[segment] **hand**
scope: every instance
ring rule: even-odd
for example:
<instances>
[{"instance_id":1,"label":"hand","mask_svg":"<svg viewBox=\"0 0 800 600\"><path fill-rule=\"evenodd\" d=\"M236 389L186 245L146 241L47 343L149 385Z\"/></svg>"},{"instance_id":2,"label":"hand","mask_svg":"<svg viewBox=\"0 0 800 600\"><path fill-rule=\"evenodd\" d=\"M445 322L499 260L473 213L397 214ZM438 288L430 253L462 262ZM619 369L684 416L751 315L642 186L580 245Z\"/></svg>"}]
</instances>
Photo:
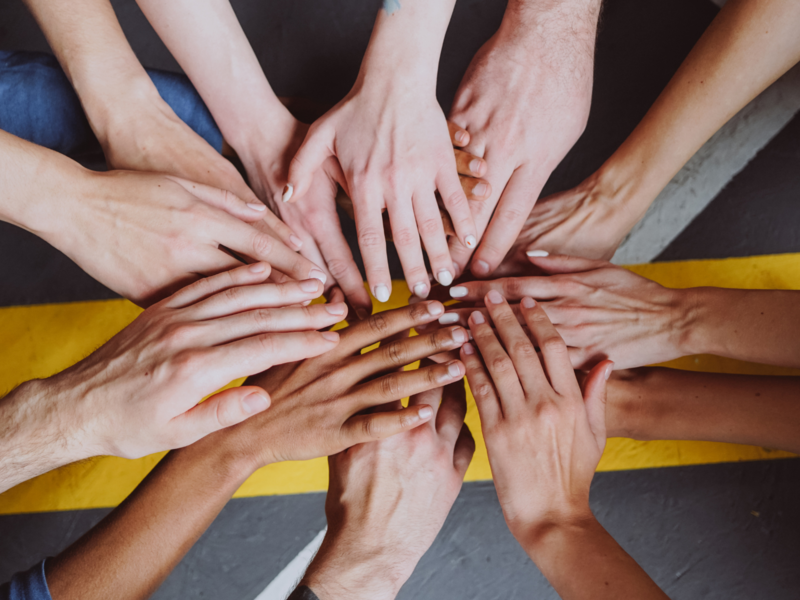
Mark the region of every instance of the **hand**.
<instances>
[{"instance_id":1,"label":"hand","mask_svg":"<svg viewBox=\"0 0 800 600\"><path fill-rule=\"evenodd\" d=\"M353 202L359 243L370 288L380 302L387 301L392 291L381 212L387 208L395 245L410 289L420 297L425 297L430 287L419 239L424 243L434 277L444 285L449 285L454 279L454 270L434 193L439 191L459 239L468 247L476 246L475 228L464 191L460 185L445 118L435 99L412 88L407 90L389 89L385 86L359 82L346 98L310 127L308 135L291 163L286 198L302 198L309 193L315 175L326 161L335 156L343 172L340 182Z\"/></svg>"},{"instance_id":2,"label":"hand","mask_svg":"<svg viewBox=\"0 0 800 600\"><path fill-rule=\"evenodd\" d=\"M396 310L379 313L342 331L337 348L315 358L274 368L250 380L246 384L262 387L272 399L269 410L239 426L204 442L216 447L224 443L243 459L247 473L275 461L304 460L337 453L353 445L376 440L416 427L430 419L434 412L428 407L419 405L384 413L364 414L365 409L391 402L460 380L465 372L461 361L407 371L397 369L435 353L460 347L468 338L466 331L460 327L382 344L378 349L362 354L362 349L423 323L431 322L443 314L445 308L439 302L424 302Z\"/></svg>"},{"instance_id":3,"label":"hand","mask_svg":"<svg viewBox=\"0 0 800 600\"><path fill-rule=\"evenodd\" d=\"M428 391L411 398L408 406L431 406L435 414L423 426L383 440L355 446L330 458L330 483L326 501L328 532L302 583L326 600L338 598L394 598L438 534L462 486L464 476L475 449L474 440L463 421L466 413L466 397L463 383L459 381L446 387ZM399 403L383 410L398 410Z\"/></svg>"},{"instance_id":4,"label":"hand","mask_svg":"<svg viewBox=\"0 0 800 600\"><path fill-rule=\"evenodd\" d=\"M68 438L81 431L81 443L91 455L106 454L132 458L187 445L216 430L233 425L268 407L270 398L260 387L248 386L222 391L199 405L200 400L238 378L259 373L275 365L314 356L335 348L339 337L337 333L321 333L313 330L334 324L347 316L344 303L303 307L277 308L307 302L322 295L322 285L317 279L281 284L264 284L271 271L266 263L258 263L200 280L144 311L137 319L89 357L52 378L53 389L75 396L67 409L67 403L57 403L74 416L65 416L59 426Z\"/></svg>"},{"instance_id":5,"label":"hand","mask_svg":"<svg viewBox=\"0 0 800 600\"><path fill-rule=\"evenodd\" d=\"M500 29L476 54L457 92L450 117L453 122L472 133L472 140L465 150L485 159L488 164L487 177L494 191L488 201L471 204L481 243L471 263L473 275L485 278L492 274L507 254L551 173L581 135L587 122L591 98L595 32L600 3L592 2L576 10L565 3L554 9L530 9L523 18L510 8ZM473 250L451 239L451 254L462 272Z\"/></svg>"},{"instance_id":6,"label":"hand","mask_svg":"<svg viewBox=\"0 0 800 600\"><path fill-rule=\"evenodd\" d=\"M497 290L510 301L518 301L527 296L546 301L540 304L568 346L569 357L574 368L587 369L606 359L613 360L617 368L625 369L668 361L692 353L689 348L695 315L690 291L667 288L615 265L602 261L563 256L529 257L534 266L550 275L512 278L466 283L450 289L451 294L460 300L471 302L481 301L490 290ZM457 305L439 320L443 324L465 323L475 308L461 308ZM523 312L519 306L513 306L519 321L524 323Z\"/></svg>"},{"instance_id":7,"label":"hand","mask_svg":"<svg viewBox=\"0 0 800 600\"><path fill-rule=\"evenodd\" d=\"M57 221L43 237L76 261L85 271L113 290L143 306L149 305L202 276L225 271L242 263L221 249L221 245L249 259L268 261L274 269L297 280L315 278L325 281L325 275L314 264L293 252L272 235L254 227L252 223L260 221L267 209L260 202L246 203L229 192L169 176L121 171L94 173L84 171L73 203L64 203L53 210Z\"/></svg>"},{"instance_id":8,"label":"hand","mask_svg":"<svg viewBox=\"0 0 800 600\"><path fill-rule=\"evenodd\" d=\"M506 521L513 534L525 548L529 540L550 528L593 519L589 506L589 490L593 475L604 449L606 438L605 410L606 382L613 365L609 360L599 364L585 379L582 392L568 358L566 346L541 307L530 297L522 298L521 311L531 336L526 335L507 303L496 290L485 295L486 307L499 335L500 341L481 312L474 312L470 319L470 329L481 355L469 343L463 346L461 352L467 371L467 377L479 411L494 481ZM541 360L537 354L536 347L540 348Z\"/></svg>"}]
</instances>

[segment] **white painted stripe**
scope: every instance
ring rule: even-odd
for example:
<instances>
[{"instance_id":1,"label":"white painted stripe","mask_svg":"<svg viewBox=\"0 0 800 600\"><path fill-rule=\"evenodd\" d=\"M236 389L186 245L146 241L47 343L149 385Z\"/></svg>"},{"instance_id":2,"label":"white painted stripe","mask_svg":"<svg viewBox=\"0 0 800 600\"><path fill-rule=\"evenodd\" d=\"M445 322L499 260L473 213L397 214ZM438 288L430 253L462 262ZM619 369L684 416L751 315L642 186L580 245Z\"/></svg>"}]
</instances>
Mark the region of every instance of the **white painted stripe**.
<instances>
[{"instance_id":1,"label":"white painted stripe","mask_svg":"<svg viewBox=\"0 0 800 600\"><path fill-rule=\"evenodd\" d=\"M324 538L327 528L325 528L285 567L267 587L266 589L257 596L255 600L285 600L294 589L302 578L308 566L312 561Z\"/></svg>"},{"instance_id":2,"label":"white painted stripe","mask_svg":"<svg viewBox=\"0 0 800 600\"><path fill-rule=\"evenodd\" d=\"M792 118L800 109L800 65L797 65L744 108L707 142L664 189L642 219L623 242L612 259L616 264L632 264L649 262L656 258L719 193Z\"/></svg>"}]
</instances>

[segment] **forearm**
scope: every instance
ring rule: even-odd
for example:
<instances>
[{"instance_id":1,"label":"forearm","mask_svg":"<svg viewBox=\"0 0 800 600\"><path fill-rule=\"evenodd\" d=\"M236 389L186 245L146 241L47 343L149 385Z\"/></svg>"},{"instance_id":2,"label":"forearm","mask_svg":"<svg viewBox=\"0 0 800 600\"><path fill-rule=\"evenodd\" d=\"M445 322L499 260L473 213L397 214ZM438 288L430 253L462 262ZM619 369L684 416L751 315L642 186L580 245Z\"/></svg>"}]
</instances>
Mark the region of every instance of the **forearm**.
<instances>
[{"instance_id":1,"label":"forearm","mask_svg":"<svg viewBox=\"0 0 800 600\"><path fill-rule=\"evenodd\" d=\"M800 37L796 34L800 16L800 4L791 0L731 0L724 7L697 43L651 108L633 132L600 170L601 185L606 194L622 201L629 219L635 223L670 180L714 133L749 102L778 78L800 59Z\"/></svg>"},{"instance_id":2,"label":"forearm","mask_svg":"<svg viewBox=\"0 0 800 600\"><path fill-rule=\"evenodd\" d=\"M207 528L251 471L241 466L236 456L200 443L168 454L127 499L99 524L56 558L48 560L46 567L48 584L53 600L87 600L113 598L120 600L146 599L153 593Z\"/></svg>"},{"instance_id":3,"label":"forearm","mask_svg":"<svg viewBox=\"0 0 800 600\"><path fill-rule=\"evenodd\" d=\"M615 373L609 381L606 420L609 437L626 437L643 440L665 439L676 440L693 440L748 444L800 453L800 377L775 377L700 373L662 368L645 368Z\"/></svg>"},{"instance_id":4,"label":"forearm","mask_svg":"<svg viewBox=\"0 0 800 600\"><path fill-rule=\"evenodd\" d=\"M525 550L563 600L635 598L639 599L668 598L665 594L599 523L590 513L586 518L574 522L533 529L516 537Z\"/></svg>"},{"instance_id":5,"label":"forearm","mask_svg":"<svg viewBox=\"0 0 800 600\"><path fill-rule=\"evenodd\" d=\"M113 135L114 123L126 118L136 119L135 111L126 111L128 106L141 105L160 97L155 87L133 52L119 24L109 0L25 0L45 35L50 45L78 94L91 126L104 149L109 137Z\"/></svg>"}]
</instances>

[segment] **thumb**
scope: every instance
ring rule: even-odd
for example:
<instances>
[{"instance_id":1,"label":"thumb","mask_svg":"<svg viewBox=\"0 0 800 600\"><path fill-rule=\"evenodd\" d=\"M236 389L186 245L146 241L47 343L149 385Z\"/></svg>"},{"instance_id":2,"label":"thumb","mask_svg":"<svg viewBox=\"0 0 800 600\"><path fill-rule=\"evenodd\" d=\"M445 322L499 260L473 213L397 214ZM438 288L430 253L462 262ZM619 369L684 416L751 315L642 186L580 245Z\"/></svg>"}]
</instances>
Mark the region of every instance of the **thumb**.
<instances>
[{"instance_id":1,"label":"thumb","mask_svg":"<svg viewBox=\"0 0 800 600\"><path fill-rule=\"evenodd\" d=\"M305 139L290 164L288 175L288 183L284 188L281 200L286 203L295 198L299 198L308 192L315 174L322 166L328 158L334 155L333 146L335 129L329 128L312 126Z\"/></svg>"},{"instance_id":2,"label":"thumb","mask_svg":"<svg viewBox=\"0 0 800 600\"><path fill-rule=\"evenodd\" d=\"M583 391L585 406L590 427L597 441L599 447L603 449L606 442L606 416L607 380L610 375L614 365L613 361L605 360L594 367L583 382Z\"/></svg>"},{"instance_id":3,"label":"thumb","mask_svg":"<svg viewBox=\"0 0 800 600\"><path fill-rule=\"evenodd\" d=\"M242 386L221 391L174 419L173 423L177 430L176 439L184 440L183 445L188 445L214 432L239 423L267 409L271 403L269 396L262 388L255 386Z\"/></svg>"},{"instance_id":4,"label":"thumb","mask_svg":"<svg viewBox=\"0 0 800 600\"><path fill-rule=\"evenodd\" d=\"M233 216L243 221L252 223L261 220L267 211L267 207L254 195L246 201L229 190L217 188L173 176L166 176L166 178L178 184L198 199L207 204L224 211Z\"/></svg>"},{"instance_id":5,"label":"thumb","mask_svg":"<svg viewBox=\"0 0 800 600\"><path fill-rule=\"evenodd\" d=\"M551 274L563 274L588 271L613 265L606 261L565 255L549 254L547 251L535 249L536 241L527 248L526 253L528 260L534 265L546 273Z\"/></svg>"}]
</instances>

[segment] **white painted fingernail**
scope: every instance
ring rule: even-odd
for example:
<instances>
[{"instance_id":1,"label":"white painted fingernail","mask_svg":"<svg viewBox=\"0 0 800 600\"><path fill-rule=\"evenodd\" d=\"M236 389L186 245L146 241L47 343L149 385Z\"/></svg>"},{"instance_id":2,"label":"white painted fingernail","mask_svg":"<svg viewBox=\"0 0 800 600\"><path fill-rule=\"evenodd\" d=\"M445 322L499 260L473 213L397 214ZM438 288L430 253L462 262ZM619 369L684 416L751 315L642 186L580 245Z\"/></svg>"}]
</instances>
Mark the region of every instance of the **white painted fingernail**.
<instances>
[{"instance_id":1,"label":"white painted fingernail","mask_svg":"<svg viewBox=\"0 0 800 600\"><path fill-rule=\"evenodd\" d=\"M449 293L452 298L458 298L466 296L468 292L468 288L461 286L458 286L450 288Z\"/></svg>"},{"instance_id":2,"label":"white painted fingernail","mask_svg":"<svg viewBox=\"0 0 800 600\"><path fill-rule=\"evenodd\" d=\"M440 324L445 325L455 323L459 321L459 316L455 313L446 313L440 317L438 321Z\"/></svg>"},{"instance_id":3,"label":"white painted fingernail","mask_svg":"<svg viewBox=\"0 0 800 600\"><path fill-rule=\"evenodd\" d=\"M285 187L284 188L282 196L282 202L286 203L290 200L293 194L294 189L292 184L287 183Z\"/></svg>"},{"instance_id":4,"label":"white painted fingernail","mask_svg":"<svg viewBox=\"0 0 800 600\"><path fill-rule=\"evenodd\" d=\"M263 204L259 202L250 202L252 203L247 203L247 206L254 210L261 212L265 211L267 207Z\"/></svg>"},{"instance_id":5,"label":"white painted fingernail","mask_svg":"<svg viewBox=\"0 0 800 600\"><path fill-rule=\"evenodd\" d=\"M429 290L427 283L419 283L414 286L414 295L419 298L425 298L428 296Z\"/></svg>"},{"instance_id":6,"label":"white painted fingernail","mask_svg":"<svg viewBox=\"0 0 800 600\"><path fill-rule=\"evenodd\" d=\"M390 291L386 285L381 284L376 286L373 293L375 297L379 302L384 303L388 301L390 297Z\"/></svg>"},{"instance_id":7,"label":"white painted fingernail","mask_svg":"<svg viewBox=\"0 0 800 600\"><path fill-rule=\"evenodd\" d=\"M453 277L450 271L444 269L439 271L437 275L437 279L441 285L446 286L451 285L453 281Z\"/></svg>"},{"instance_id":8,"label":"white painted fingernail","mask_svg":"<svg viewBox=\"0 0 800 600\"><path fill-rule=\"evenodd\" d=\"M549 256L549 252L548 252L544 250L531 250L526 252L527 257L545 257Z\"/></svg>"},{"instance_id":9,"label":"white painted fingernail","mask_svg":"<svg viewBox=\"0 0 800 600\"><path fill-rule=\"evenodd\" d=\"M476 237L473 235L467 235L465 239L466 246L469 248L473 248L476 246L477 242Z\"/></svg>"},{"instance_id":10,"label":"white painted fingernail","mask_svg":"<svg viewBox=\"0 0 800 600\"><path fill-rule=\"evenodd\" d=\"M327 277L324 272L317 269L312 269L309 273L310 278L316 279L325 284Z\"/></svg>"}]
</instances>

